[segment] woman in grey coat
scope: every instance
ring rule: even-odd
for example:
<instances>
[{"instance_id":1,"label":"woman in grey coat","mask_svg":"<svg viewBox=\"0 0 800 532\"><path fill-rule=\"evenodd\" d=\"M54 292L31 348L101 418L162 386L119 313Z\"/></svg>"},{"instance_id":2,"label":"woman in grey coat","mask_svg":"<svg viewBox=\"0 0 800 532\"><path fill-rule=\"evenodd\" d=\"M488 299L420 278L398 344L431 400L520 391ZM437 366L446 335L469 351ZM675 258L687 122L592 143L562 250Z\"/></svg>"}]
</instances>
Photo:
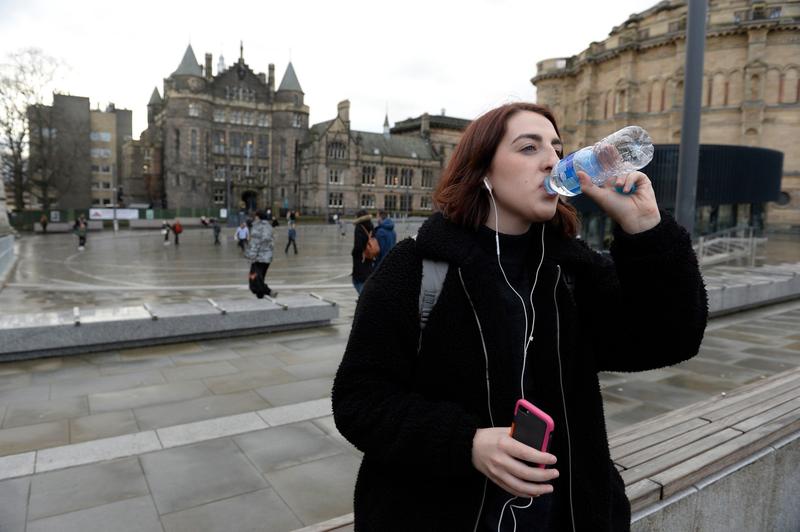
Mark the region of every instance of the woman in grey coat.
<instances>
[{"instance_id":1,"label":"woman in grey coat","mask_svg":"<svg viewBox=\"0 0 800 532\"><path fill-rule=\"evenodd\" d=\"M250 235L249 245L244 256L251 261L249 280L250 290L260 299L267 295L274 297L277 293L269 288L266 281L266 274L273 257L273 229L270 224L268 215L260 209L256 214L258 219L253 225Z\"/></svg>"}]
</instances>

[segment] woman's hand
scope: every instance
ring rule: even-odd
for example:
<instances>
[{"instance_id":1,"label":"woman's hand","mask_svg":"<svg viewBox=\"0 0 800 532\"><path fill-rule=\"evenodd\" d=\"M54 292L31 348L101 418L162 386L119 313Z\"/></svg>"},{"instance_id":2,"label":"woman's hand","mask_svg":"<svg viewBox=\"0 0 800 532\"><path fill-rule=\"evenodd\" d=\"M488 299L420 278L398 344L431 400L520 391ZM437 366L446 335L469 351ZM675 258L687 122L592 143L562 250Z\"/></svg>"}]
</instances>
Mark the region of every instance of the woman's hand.
<instances>
[{"instance_id":1,"label":"woman's hand","mask_svg":"<svg viewBox=\"0 0 800 532\"><path fill-rule=\"evenodd\" d=\"M548 453L541 452L514 439L509 436L509 427L495 428L478 429L473 439L472 454L472 462L475 468L507 492L520 497L536 497L553 491L552 485L545 483L559 477L557 469L544 469L527 465L520 460L540 464L550 465L556 463L556 457Z\"/></svg>"},{"instance_id":2,"label":"woman's hand","mask_svg":"<svg viewBox=\"0 0 800 532\"><path fill-rule=\"evenodd\" d=\"M600 187L596 186L585 172L579 171L578 175L583 193L593 200L628 234L636 234L650 229L656 226L661 220L660 214L651 182L644 173L637 171L621 176L609 179ZM616 191L615 187L622 187L623 194ZM637 187L634 192L630 193L633 186Z\"/></svg>"}]
</instances>

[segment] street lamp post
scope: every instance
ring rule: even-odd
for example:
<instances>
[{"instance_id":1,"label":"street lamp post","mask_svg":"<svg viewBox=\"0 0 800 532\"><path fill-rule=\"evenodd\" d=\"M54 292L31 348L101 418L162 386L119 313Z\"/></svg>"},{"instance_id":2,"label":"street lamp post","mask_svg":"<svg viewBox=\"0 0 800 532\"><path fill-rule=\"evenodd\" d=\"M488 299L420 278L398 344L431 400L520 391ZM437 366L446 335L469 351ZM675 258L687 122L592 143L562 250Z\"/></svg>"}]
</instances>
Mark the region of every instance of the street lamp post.
<instances>
[{"instance_id":1,"label":"street lamp post","mask_svg":"<svg viewBox=\"0 0 800 532\"><path fill-rule=\"evenodd\" d=\"M112 192L113 223L113 229L115 236L118 231L117 208L117 165L113 163L112 168L112 177L113 181Z\"/></svg>"}]
</instances>

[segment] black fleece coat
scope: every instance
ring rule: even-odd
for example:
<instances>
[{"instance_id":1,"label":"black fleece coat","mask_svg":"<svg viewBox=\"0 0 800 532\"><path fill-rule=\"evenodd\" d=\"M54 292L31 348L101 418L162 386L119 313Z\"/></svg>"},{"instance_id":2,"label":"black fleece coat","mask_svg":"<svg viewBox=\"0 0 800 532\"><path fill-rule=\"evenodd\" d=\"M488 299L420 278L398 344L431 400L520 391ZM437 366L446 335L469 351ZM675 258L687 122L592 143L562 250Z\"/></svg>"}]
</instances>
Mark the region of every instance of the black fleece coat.
<instances>
[{"instance_id":1,"label":"black fleece coat","mask_svg":"<svg viewBox=\"0 0 800 532\"><path fill-rule=\"evenodd\" d=\"M494 347L507 331L499 305L493 270L497 258L477 246L474 231L453 224L436 213L422 225L416 241L408 238L397 245L367 282L358 303L348 344L334 383L332 398L335 423L342 434L364 453L355 491L355 528L359 531L473 531L481 507L486 479L471 463L472 440L477 429L491 426L488 408L484 340L488 361L491 410L495 426L510 427L519 390L514 374ZM556 432L551 452L557 456L560 477L552 483L559 492L554 509L556 530L571 530L570 496L577 530L618 531L630 528L630 508L621 478L610 460L598 371L641 371L677 363L696 355L707 323L707 296L688 234L665 212L659 225L638 235L627 235L617 227L610 259L591 250L580 240L564 238L554 227L546 226L543 275L556 275L549 284L554 290L551 306L536 311L556 313L558 356L536 359L533 345L529 350L529 373L537 377L536 402L555 420ZM439 298L420 340L418 304L423 257L451 263ZM528 259L535 267L540 257L538 251Z\"/></svg>"}]
</instances>

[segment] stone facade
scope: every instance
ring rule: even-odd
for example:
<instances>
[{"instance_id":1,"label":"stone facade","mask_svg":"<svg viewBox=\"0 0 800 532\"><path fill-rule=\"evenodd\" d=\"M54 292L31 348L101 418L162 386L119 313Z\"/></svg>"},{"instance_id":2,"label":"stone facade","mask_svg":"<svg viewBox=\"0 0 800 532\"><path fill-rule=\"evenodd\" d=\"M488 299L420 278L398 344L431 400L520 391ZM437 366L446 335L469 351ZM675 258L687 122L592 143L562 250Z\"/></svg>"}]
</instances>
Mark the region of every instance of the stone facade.
<instances>
[{"instance_id":1,"label":"stone facade","mask_svg":"<svg viewBox=\"0 0 800 532\"><path fill-rule=\"evenodd\" d=\"M109 104L105 111L90 109L89 98L58 94L53 94L53 106L33 106L28 109L28 119L31 132L31 183L35 190L34 195L40 204L45 194L50 198L50 206L66 209L83 209L92 206L112 205L114 201L113 189L117 184L122 156L122 144L131 139L132 115L131 110L115 108L114 104Z\"/></svg>"},{"instance_id":2,"label":"stone facade","mask_svg":"<svg viewBox=\"0 0 800 532\"><path fill-rule=\"evenodd\" d=\"M361 208L385 208L394 212L426 211L431 209L430 194L467 121L445 116L423 116L398 123L391 131L387 119L383 134L349 130L349 101L341 102L336 119L309 127L309 108L291 62L276 91L273 64L269 65L268 75L254 72L244 61L243 51L235 64L227 69L221 61L216 75L212 75L212 55L206 54L204 68L199 65L190 45L176 71L164 80L163 97L155 88L148 105L148 126L139 139L125 145L123 179L127 200L176 208L230 208L236 210L262 208L299 210L308 214L353 213Z\"/></svg>"},{"instance_id":3,"label":"stone facade","mask_svg":"<svg viewBox=\"0 0 800 532\"><path fill-rule=\"evenodd\" d=\"M131 145L129 152L131 157L138 157L137 150L143 151L140 164L132 161L130 178L152 183L147 190L157 191L159 182L168 208L189 208L228 207L234 209L264 207L288 203L295 206L299 192L297 155L308 130L308 107L304 103L304 96L290 62L279 89L275 90L274 65L269 65L269 77L262 73L255 73L244 60L243 52L235 64L212 75L212 57L206 53L206 67L201 69L189 45L177 70L164 80L163 99L156 89L148 105L148 127L140 139L141 146Z\"/></svg>"},{"instance_id":4,"label":"stone facade","mask_svg":"<svg viewBox=\"0 0 800 532\"><path fill-rule=\"evenodd\" d=\"M796 148L796 139L800 138L800 2L750 2L745 0L709 1L705 50L700 143L754 146L776 149L785 153L781 199L768 205L767 223L774 227L800 225L800 152ZM594 42L577 56L543 60L537 64L537 74L531 80L536 87L538 101L552 108L559 122L568 152L588 144L628 124L637 124L647 128L656 143L678 143L680 139L685 55L685 31L687 6L685 0L663 1L614 28L604 42Z\"/></svg>"},{"instance_id":5,"label":"stone facade","mask_svg":"<svg viewBox=\"0 0 800 532\"><path fill-rule=\"evenodd\" d=\"M442 170L468 121L454 118L424 115L398 123L390 130L387 116L382 134L352 130L349 121L350 101L339 102L336 118L310 127L309 140L301 148L301 211L312 214L340 214L351 215L360 209L372 210L383 209L391 213L431 212L432 208L431 194L438 182Z\"/></svg>"}]
</instances>

